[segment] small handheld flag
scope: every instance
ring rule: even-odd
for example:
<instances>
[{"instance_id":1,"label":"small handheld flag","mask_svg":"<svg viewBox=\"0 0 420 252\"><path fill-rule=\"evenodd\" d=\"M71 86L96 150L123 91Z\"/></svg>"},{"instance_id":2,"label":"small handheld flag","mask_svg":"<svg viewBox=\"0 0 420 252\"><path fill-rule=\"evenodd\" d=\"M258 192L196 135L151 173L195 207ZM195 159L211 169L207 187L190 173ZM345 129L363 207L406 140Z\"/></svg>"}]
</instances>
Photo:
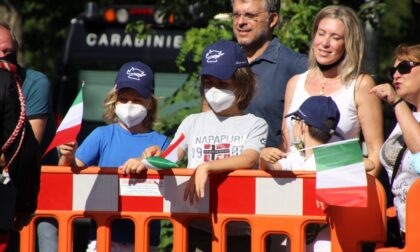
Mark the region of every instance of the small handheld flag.
<instances>
[{"instance_id":1,"label":"small handheld flag","mask_svg":"<svg viewBox=\"0 0 420 252\"><path fill-rule=\"evenodd\" d=\"M185 137L182 133L179 138L171 144L161 156L154 156L143 159L142 162L145 165L149 168L156 169L163 169L176 168L180 167L175 163L178 161L178 148L179 144L183 141Z\"/></svg>"},{"instance_id":2,"label":"small handheld flag","mask_svg":"<svg viewBox=\"0 0 420 252\"><path fill-rule=\"evenodd\" d=\"M57 146L71 142L76 140L77 136L80 131L83 115L83 91L84 81L82 87L76 97L72 105L66 114L60 125L57 130L54 138L48 147L43 155L44 156L51 150Z\"/></svg>"},{"instance_id":3,"label":"small handheld flag","mask_svg":"<svg viewBox=\"0 0 420 252\"><path fill-rule=\"evenodd\" d=\"M357 139L351 139L320 146L313 149L316 165L316 193L317 199L328 205L344 206L351 207L367 207L367 179L363 161L363 157L360 146Z\"/></svg>"},{"instance_id":4,"label":"small handheld flag","mask_svg":"<svg viewBox=\"0 0 420 252\"><path fill-rule=\"evenodd\" d=\"M157 156L151 156L153 157L149 157L142 160L142 163L146 165L149 168L160 170L161 169L177 168L179 166L174 162L170 161L164 158Z\"/></svg>"}]
</instances>

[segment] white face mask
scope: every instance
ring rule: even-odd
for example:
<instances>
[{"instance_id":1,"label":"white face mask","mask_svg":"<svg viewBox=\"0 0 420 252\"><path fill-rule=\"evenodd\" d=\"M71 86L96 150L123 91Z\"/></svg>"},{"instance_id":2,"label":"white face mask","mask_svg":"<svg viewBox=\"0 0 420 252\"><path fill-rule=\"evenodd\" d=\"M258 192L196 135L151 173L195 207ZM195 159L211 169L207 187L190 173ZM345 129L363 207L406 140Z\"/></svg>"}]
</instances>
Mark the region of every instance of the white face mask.
<instances>
[{"instance_id":1,"label":"white face mask","mask_svg":"<svg viewBox=\"0 0 420 252\"><path fill-rule=\"evenodd\" d=\"M143 121L147 115L147 110L144 106L140 104L128 103L117 103L115 108L115 112L119 119L121 121L129 128L131 128L143 122Z\"/></svg>"},{"instance_id":2,"label":"white face mask","mask_svg":"<svg viewBox=\"0 0 420 252\"><path fill-rule=\"evenodd\" d=\"M296 146L294 147L298 150L304 149L304 136L305 135L301 134L301 130L300 125L295 125L292 127L300 127L297 129L292 128L292 132L290 142L291 145ZM295 138L295 132L294 134L295 129L297 131L297 135Z\"/></svg>"},{"instance_id":3,"label":"white face mask","mask_svg":"<svg viewBox=\"0 0 420 252\"><path fill-rule=\"evenodd\" d=\"M225 89L218 89L214 87L212 87L212 88L204 90L205 96L206 99L213 111L217 113L227 109L230 108L235 101L235 95L233 91Z\"/></svg>"}]
</instances>

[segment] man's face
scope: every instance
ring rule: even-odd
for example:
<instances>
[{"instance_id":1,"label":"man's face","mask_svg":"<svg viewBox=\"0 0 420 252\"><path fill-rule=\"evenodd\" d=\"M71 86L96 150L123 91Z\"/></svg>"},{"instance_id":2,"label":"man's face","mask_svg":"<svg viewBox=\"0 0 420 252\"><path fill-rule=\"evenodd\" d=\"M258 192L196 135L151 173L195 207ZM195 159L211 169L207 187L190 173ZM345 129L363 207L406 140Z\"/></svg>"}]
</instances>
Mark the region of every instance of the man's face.
<instances>
[{"instance_id":1,"label":"man's face","mask_svg":"<svg viewBox=\"0 0 420 252\"><path fill-rule=\"evenodd\" d=\"M0 27L0 57L4 57L15 51L13 47L13 44L12 39L10 33L10 31L2 27Z\"/></svg>"},{"instance_id":2,"label":"man's face","mask_svg":"<svg viewBox=\"0 0 420 252\"><path fill-rule=\"evenodd\" d=\"M233 12L232 12L234 32L236 37L239 44L245 48L252 48L257 47L267 40L270 39L272 34L271 29L277 23L277 18L274 22L270 15L277 15L277 14L268 12L264 0L235 0L232 6Z\"/></svg>"}]
</instances>

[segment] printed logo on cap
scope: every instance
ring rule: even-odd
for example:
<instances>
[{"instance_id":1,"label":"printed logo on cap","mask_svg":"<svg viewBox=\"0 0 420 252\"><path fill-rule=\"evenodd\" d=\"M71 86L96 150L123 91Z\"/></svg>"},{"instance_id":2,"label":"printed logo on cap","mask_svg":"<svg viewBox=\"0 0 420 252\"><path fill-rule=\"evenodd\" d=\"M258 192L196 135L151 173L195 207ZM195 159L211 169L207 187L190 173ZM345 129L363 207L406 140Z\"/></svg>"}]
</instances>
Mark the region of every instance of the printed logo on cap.
<instances>
[{"instance_id":1,"label":"printed logo on cap","mask_svg":"<svg viewBox=\"0 0 420 252\"><path fill-rule=\"evenodd\" d=\"M140 80L140 78L146 76L145 72L137 68L131 67L132 68L128 69L126 73L127 73L127 77L130 79L136 80Z\"/></svg>"},{"instance_id":2,"label":"printed logo on cap","mask_svg":"<svg viewBox=\"0 0 420 252\"><path fill-rule=\"evenodd\" d=\"M211 63L218 62L218 59L225 54L221 51L217 50L209 50L208 54L207 52L206 54L206 58L208 63Z\"/></svg>"}]
</instances>

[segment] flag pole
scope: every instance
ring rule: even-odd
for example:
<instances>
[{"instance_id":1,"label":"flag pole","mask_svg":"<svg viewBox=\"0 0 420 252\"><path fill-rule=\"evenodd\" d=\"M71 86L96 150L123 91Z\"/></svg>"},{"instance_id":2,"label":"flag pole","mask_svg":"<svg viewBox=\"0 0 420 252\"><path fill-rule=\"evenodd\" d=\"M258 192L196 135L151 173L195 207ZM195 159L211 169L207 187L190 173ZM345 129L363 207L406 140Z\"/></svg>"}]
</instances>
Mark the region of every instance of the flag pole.
<instances>
[{"instance_id":1,"label":"flag pole","mask_svg":"<svg viewBox=\"0 0 420 252\"><path fill-rule=\"evenodd\" d=\"M355 138L351 139L345 140L333 142L332 143L328 143L316 146L313 146L301 149L293 150L286 153L286 155L290 154L291 153L307 151L308 150L317 148L322 147L326 147L335 145L340 144L344 144L348 142L357 141L359 141L359 138Z\"/></svg>"}]
</instances>

